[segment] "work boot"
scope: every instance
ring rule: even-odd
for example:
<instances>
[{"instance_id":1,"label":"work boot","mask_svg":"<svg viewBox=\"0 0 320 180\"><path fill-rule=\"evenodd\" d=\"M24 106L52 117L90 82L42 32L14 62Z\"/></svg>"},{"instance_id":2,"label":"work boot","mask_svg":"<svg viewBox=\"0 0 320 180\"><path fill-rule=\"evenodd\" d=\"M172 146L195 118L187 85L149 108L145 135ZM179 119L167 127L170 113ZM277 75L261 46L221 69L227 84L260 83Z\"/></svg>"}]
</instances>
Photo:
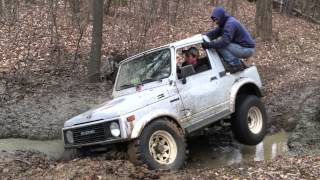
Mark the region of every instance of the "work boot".
<instances>
[{"instance_id":1,"label":"work boot","mask_svg":"<svg viewBox=\"0 0 320 180\"><path fill-rule=\"evenodd\" d=\"M240 60L241 64L241 65L243 68L244 69L249 68L249 66L242 60Z\"/></svg>"},{"instance_id":2,"label":"work boot","mask_svg":"<svg viewBox=\"0 0 320 180\"><path fill-rule=\"evenodd\" d=\"M230 65L229 72L231 73L235 73L243 70L245 68L241 65Z\"/></svg>"}]
</instances>

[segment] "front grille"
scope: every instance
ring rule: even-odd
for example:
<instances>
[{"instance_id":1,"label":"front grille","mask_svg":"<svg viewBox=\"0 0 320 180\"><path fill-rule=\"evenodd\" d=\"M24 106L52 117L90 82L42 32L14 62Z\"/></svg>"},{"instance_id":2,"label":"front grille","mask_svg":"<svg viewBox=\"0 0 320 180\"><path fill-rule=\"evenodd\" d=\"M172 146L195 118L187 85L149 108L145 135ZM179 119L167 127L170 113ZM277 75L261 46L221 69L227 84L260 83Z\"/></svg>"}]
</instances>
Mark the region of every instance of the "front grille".
<instances>
[{"instance_id":1,"label":"front grille","mask_svg":"<svg viewBox=\"0 0 320 180\"><path fill-rule=\"evenodd\" d=\"M73 132L74 145L81 144L91 143L108 140L114 139L115 138L111 135L109 127L112 122L115 122L113 121L109 122L105 122L101 123L73 129L70 130ZM68 142L65 136L65 143L68 144L70 144ZM66 131L71 131L69 130L65 130L64 133L64 137Z\"/></svg>"}]
</instances>

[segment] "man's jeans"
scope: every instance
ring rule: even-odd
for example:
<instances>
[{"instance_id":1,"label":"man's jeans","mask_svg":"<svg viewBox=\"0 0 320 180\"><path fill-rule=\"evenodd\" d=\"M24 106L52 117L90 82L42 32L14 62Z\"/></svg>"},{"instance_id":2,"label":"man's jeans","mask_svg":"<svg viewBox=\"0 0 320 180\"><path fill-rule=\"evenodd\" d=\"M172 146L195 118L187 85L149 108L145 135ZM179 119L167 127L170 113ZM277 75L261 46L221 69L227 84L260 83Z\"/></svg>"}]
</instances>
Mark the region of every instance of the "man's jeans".
<instances>
[{"instance_id":1,"label":"man's jeans","mask_svg":"<svg viewBox=\"0 0 320 180\"><path fill-rule=\"evenodd\" d=\"M230 44L224 48L218 49L217 50L227 63L231 65L232 66L236 66L241 65L239 58L247 58L251 56L252 56L255 51L255 48L249 48L243 47L237 44L233 43Z\"/></svg>"}]
</instances>

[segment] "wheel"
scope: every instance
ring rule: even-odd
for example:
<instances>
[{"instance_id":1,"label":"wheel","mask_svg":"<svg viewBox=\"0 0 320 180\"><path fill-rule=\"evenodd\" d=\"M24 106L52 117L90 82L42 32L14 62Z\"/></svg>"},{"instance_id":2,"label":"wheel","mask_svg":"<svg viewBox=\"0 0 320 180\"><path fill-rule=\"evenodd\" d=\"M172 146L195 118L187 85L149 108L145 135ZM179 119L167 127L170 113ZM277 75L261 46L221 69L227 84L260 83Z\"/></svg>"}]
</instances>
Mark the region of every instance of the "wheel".
<instances>
[{"instance_id":1,"label":"wheel","mask_svg":"<svg viewBox=\"0 0 320 180\"><path fill-rule=\"evenodd\" d=\"M236 139L240 142L247 145L256 145L262 141L265 136L266 132L267 115L264 106L258 97L253 95L249 95L245 96L240 96L237 102L235 112L233 115L231 123L233 132Z\"/></svg>"},{"instance_id":2,"label":"wheel","mask_svg":"<svg viewBox=\"0 0 320 180\"><path fill-rule=\"evenodd\" d=\"M128 152L129 160L135 164L142 165L147 165L149 169L175 170L180 169L184 165L186 157L186 147L184 135L181 129L178 128L176 124L166 119L158 119L146 126L140 136L128 145Z\"/></svg>"}]
</instances>

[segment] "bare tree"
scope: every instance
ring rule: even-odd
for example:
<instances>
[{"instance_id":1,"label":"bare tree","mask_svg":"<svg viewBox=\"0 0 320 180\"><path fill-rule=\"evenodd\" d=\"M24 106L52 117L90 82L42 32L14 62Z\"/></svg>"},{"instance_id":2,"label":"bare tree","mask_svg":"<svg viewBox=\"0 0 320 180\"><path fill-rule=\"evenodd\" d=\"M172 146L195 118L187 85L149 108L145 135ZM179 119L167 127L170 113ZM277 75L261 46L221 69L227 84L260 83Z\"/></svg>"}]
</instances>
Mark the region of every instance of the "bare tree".
<instances>
[{"instance_id":1,"label":"bare tree","mask_svg":"<svg viewBox=\"0 0 320 180\"><path fill-rule=\"evenodd\" d=\"M6 20L10 25L12 25L17 21L18 17L19 8L20 4L19 0L1 0L0 10L0 14L2 18Z\"/></svg>"},{"instance_id":2,"label":"bare tree","mask_svg":"<svg viewBox=\"0 0 320 180\"><path fill-rule=\"evenodd\" d=\"M95 82L99 81L100 73L101 55L102 37L103 17L103 0L93 0L93 21L92 40L91 47L90 58L88 66L88 78L90 82Z\"/></svg>"},{"instance_id":3,"label":"bare tree","mask_svg":"<svg viewBox=\"0 0 320 180\"><path fill-rule=\"evenodd\" d=\"M112 13L110 13L112 2L112 0L105 0L104 5L104 12L106 15L110 15Z\"/></svg>"},{"instance_id":4,"label":"bare tree","mask_svg":"<svg viewBox=\"0 0 320 180\"><path fill-rule=\"evenodd\" d=\"M161 3L161 12L163 17L165 17L169 12L169 7L168 9L169 1L170 0L162 0Z\"/></svg>"},{"instance_id":5,"label":"bare tree","mask_svg":"<svg viewBox=\"0 0 320 180\"><path fill-rule=\"evenodd\" d=\"M74 66L79 58L78 56L80 55L78 54L80 47L80 43L83 37L83 35L86 29L88 24L86 18L82 18L87 15L76 15L76 21L75 19L76 23L77 29L79 33L78 36L76 45L76 49L74 55ZM80 12L79 14L81 14Z\"/></svg>"},{"instance_id":6,"label":"bare tree","mask_svg":"<svg viewBox=\"0 0 320 180\"><path fill-rule=\"evenodd\" d=\"M270 0L257 0L256 7L256 15L255 19L256 25L256 34L259 38L260 36L262 40L265 41L271 40L272 36L272 1Z\"/></svg>"},{"instance_id":7,"label":"bare tree","mask_svg":"<svg viewBox=\"0 0 320 180\"><path fill-rule=\"evenodd\" d=\"M290 15L292 14L295 1L296 0L284 0L283 4L283 8L281 10L282 13L285 13Z\"/></svg>"},{"instance_id":8,"label":"bare tree","mask_svg":"<svg viewBox=\"0 0 320 180\"><path fill-rule=\"evenodd\" d=\"M237 15L238 5L238 0L232 0L231 5L231 14L232 16L236 16Z\"/></svg>"},{"instance_id":9,"label":"bare tree","mask_svg":"<svg viewBox=\"0 0 320 180\"><path fill-rule=\"evenodd\" d=\"M5 5L5 0L1 0L0 5L0 12L1 18L4 13Z\"/></svg>"},{"instance_id":10,"label":"bare tree","mask_svg":"<svg viewBox=\"0 0 320 180\"><path fill-rule=\"evenodd\" d=\"M172 19L172 23L175 27L176 23L179 10L180 0L175 0L175 7L172 17L171 21Z\"/></svg>"},{"instance_id":11,"label":"bare tree","mask_svg":"<svg viewBox=\"0 0 320 180\"><path fill-rule=\"evenodd\" d=\"M61 47L61 43L60 42L61 36L58 29L57 15L58 13L58 0L50 0L49 5L49 9L50 19L51 23L49 27L50 27L51 37L50 43L54 45L51 51L52 55L51 57L53 62L54 61L56 60L58 66L63 59L64 59L63 54Z\"/></svg>"}]
</instances>

